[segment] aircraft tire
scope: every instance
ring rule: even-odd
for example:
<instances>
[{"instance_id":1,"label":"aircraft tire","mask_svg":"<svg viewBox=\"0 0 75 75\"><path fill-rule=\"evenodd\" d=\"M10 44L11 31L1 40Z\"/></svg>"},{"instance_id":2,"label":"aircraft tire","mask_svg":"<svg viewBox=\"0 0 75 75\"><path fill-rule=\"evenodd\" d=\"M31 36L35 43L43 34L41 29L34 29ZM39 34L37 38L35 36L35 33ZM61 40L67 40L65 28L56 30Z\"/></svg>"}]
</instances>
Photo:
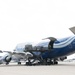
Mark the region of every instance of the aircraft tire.
<instances>
[{"instance_id":1,"label":"aircraft tire","mask_svg":"<svg viewBox=\"0 0 75 75\"><path fill-rule=\"evenodd\" d=\"M21 65L21 62L18 62L18 65Z\"/></svg>"},{"instance_id":2,"label":"aircraft tire","mask_svg":"<svg viewBox=\"0 0 75 75\"><path fill-rule=\"evenodd\" d=\"M54 62L54 65L57 65L58 63L59 62Z\"/></svg>"},{"instance_id":3,"label":"aircraft tire","mask_svg":"<svg viewBox=\"0 0 75 75\"><path fill-rule=\"evenodd\" d=\"M31 66L32 65L31 62L26 62L27 67L28 66Z\"/></svg>"},{"instance_id":4,"label":"aircraft tire","mask_svg":"<svg viewBox=\"0 0 75 75\"><path fill-rule=\"evenodd\" d=\"M6 62L6 65L10 64L8 63L10 62Z\"/></svg>"}]
</instances>

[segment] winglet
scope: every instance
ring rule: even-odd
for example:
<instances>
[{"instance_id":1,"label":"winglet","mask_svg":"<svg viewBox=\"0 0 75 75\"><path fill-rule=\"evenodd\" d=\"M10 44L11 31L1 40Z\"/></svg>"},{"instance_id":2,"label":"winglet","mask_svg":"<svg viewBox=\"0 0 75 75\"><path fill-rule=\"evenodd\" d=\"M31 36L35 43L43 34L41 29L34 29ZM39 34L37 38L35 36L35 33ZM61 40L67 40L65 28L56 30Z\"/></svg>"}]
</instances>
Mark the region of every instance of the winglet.
<instances>
[{"instance_id":1,"label":"winglet","mask_svg":"<svg viewBox=\"0 0 75 75\"><path fill-rule=\"evenodd\" d=\"M72 30L70 31L73 32L75 35L75 26L68 29Z\"/></svg>"}]
</instances>

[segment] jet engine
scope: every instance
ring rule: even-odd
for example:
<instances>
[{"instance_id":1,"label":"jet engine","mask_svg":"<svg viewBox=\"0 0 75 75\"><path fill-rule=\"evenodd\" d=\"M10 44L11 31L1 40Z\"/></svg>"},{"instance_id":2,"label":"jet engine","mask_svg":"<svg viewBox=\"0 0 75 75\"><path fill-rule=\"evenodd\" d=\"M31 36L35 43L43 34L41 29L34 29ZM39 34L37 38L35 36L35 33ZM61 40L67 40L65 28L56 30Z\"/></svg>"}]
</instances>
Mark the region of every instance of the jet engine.
<instances>
[{"instance_id":1,"label":"jet engine","mask_svg":"<svg viewBox=\"0 0 75 75\"><path fill-rule=\"evenodd\" d=\"M12 56L6 56L4 60L7 64L10 62L12 58L10 57Z\"/></svg>"},{"instance_id":2,"label":"jet engine","mask_svg":"<svg viewBox=\"0 0 75 75\"><path fill-rule=\"evenodd\" d=\"M0 55L0 62L1 64L6 63L4 64L8 65L12 58L12 56L7 52L2 52Z\"/></svg>"},{"instance_id":3,"label":"jet engine","mask_svg":"<svg viewBox=\"0 0 75 75\"><path fill-rule=\"evenodd\" d=\"M68 58L66 56L64 57L59 58L59 60L63 61Z\"/></svg>"}]
</instances>

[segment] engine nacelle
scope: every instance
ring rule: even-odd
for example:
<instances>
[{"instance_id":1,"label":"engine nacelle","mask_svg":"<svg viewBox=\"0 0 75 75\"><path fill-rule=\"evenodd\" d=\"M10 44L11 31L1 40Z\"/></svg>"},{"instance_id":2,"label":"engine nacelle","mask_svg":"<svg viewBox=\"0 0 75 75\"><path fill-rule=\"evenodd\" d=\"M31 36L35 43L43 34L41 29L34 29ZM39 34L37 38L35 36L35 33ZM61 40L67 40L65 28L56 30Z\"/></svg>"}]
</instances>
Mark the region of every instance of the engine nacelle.
<instances>
[{"instance_id":1,"label":"engine nacelle","mask_svg":"<svg viewBox=\"0 0 75 75\"><path fill-rule=\"evenodd\" d=\"M66 57L62 57L60 58L59 59L59 60L63 61L68 58Z\"/></svg>"},{"instance_id":2,"label":"engine nacelle","mask_svg":"<svg viewBox=\"0 0 75 75\"><path fill-rule=\"evenodd\" d=\"M6 62L10 62L12 58L11 56L6 56L4 60Z\"/></svg>"}]
</instances>

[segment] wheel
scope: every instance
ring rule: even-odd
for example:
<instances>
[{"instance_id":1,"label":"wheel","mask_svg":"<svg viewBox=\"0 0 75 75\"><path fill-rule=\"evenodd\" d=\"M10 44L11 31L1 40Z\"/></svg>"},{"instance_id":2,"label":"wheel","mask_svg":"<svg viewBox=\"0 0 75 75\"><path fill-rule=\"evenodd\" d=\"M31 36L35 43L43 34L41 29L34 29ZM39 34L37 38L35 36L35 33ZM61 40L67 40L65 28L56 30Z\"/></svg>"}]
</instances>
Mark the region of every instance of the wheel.
<instances>
[{"instance_id":1,"label":"wheel","mask_svg":"<svg viewBox=\"0 0 75 75\"><path fill-rule=\"evenodd\" d=\"M6 65L10 64L8 63L10 62L6 62Z\"/></svg>"},{"instance_id":2,"label":"wheel","mask_svg":"<svg viewBox=\"0 0 75 75\"><path fill-rule=\"evenodd\" d=\"M58 64L57 60L55 63L54 61L54 64Z\"/></svg>"},{"instance_id":3,"label":"wheel","mask_svg":"<svg viewBox=\"0 0 75 75\"><path fill-rule=\"evenodd\" d=\"M21 62L18 62L18 65L21 65Z\"/></svg>"},{"instance_id":4,"label":"wheel","mask_svg":"<svg viewBox=\"0 0 75 75\"><path fill-rule=\"evenodd\" d=\"M48 64L46 65L53 65L53 62L51 61L46 63Z\"/></svg>"},{"instance_id":5,"label":"wheel","mask_svg":"<svg viewBox=\"0 0 75 75\"><path fill-rule=\"evenodd\" d=\"M47 60L47 65L53 65L53 61L50 59Z\"/></svg>"},{"instance_id":6,"label":"wheel","mask_svg":"<svg viewBox=\"0 0 75 75\"><path fill-rule=\"evenodd\" d=\"M32 65L31 62L26 62L27 67L28 65L31 66Z\"/></svg>"}]
</instances>

